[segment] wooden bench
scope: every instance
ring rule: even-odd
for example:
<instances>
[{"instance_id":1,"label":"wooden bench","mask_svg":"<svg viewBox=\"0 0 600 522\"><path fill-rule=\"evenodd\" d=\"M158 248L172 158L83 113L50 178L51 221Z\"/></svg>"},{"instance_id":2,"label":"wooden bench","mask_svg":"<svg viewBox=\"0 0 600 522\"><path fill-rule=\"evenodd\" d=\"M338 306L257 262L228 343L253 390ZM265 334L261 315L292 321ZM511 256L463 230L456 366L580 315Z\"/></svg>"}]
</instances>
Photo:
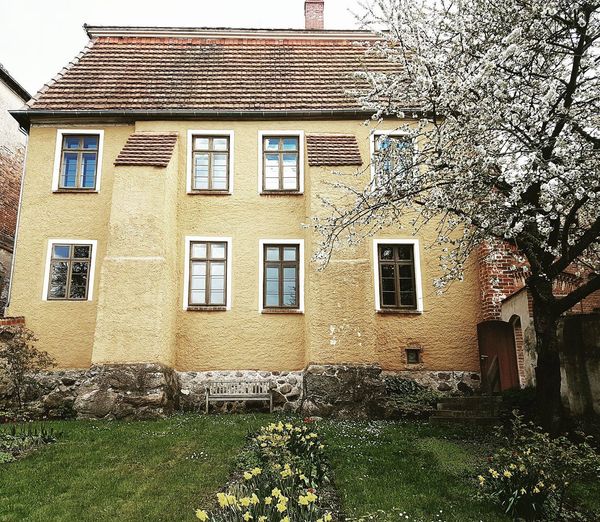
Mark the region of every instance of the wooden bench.
<instances>
[{"instance_id":1,"label":"wooden bench","mask_svg":"<svg viewBox=\"0 0 600 522\"><path fill-rule=\"evenodd\" d=\"M272 414L273 406L273 396L270 381L208 381L206 388L206 408L205 412L208 413L210 402L242 401L269 401L269 410Z\"/></svg>"}]
</instances>

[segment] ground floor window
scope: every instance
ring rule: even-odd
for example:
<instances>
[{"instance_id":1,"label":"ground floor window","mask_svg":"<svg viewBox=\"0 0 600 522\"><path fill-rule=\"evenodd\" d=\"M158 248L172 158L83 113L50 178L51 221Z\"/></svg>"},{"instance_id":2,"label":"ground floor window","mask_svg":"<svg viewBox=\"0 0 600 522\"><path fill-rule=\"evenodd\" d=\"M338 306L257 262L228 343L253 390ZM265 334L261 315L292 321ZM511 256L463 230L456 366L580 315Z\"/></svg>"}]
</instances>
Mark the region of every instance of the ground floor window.
<instances>
[{"instance_id":1,"label":"ground floor window","mask_svg":"<svg viewBox=\"0 0 600 522\"><path fill-rule=\"evenodd\" d=\"M262 240L260 253L261 265L261 286L259 290L261 294L261 310L266 311L301 311L303 307L302 291L303 285L303 245L301 241L289 240Z\"/></svg>"},{"instance_id":2,"label":"ground floor window","mask_svg":"<svg viewBox=\"0 0 600 522\"><path fill-rule=\"evenodd\" d=\"M91 300L96 241L74 240L50 240L48 248L48 255L43 295L43 300L67 300L80 301Z\"/></svg>"}]
</instances>

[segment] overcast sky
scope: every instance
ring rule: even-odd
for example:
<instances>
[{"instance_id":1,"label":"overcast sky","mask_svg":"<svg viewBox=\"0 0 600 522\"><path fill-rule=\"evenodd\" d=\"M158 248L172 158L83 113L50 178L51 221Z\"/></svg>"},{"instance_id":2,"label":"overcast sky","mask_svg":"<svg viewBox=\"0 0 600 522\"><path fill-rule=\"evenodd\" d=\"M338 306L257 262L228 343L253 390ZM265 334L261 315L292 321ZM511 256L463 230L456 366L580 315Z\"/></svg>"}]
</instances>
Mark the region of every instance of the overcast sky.
<instances>
[{"instance_id":1,"label":"overcast sky","mask_svg":"<svg viewBox=\"0 0 600 522\"><path fill-rule=\"evenodd\" d=\"M85 22L91 25L125 25L278 28L304 28L304 0L0 0L0 61L13 77L32 94L53 77L86 45L87 37L82 27ZM356 24L352 13L359 10L357 0L325 0L325 27L329 29L344 29L355 28Z\"/></svg>"}]
</instances>

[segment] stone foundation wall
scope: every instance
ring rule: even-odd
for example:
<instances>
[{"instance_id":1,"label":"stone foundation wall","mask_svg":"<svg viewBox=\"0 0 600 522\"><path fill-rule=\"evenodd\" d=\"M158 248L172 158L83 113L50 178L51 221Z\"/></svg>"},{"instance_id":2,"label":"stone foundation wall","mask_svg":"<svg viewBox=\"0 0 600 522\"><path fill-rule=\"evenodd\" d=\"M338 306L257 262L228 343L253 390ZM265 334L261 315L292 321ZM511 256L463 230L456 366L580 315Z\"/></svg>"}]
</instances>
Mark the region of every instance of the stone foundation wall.
<instances>
[{"instance_id":1,"label":"stone foundation wall","mask_svg":"<svg viewBox=\"0 0 600 522\"><path fill-rule=\"evenodd\" d=\"M300 410L303 398L303 371L281 372L253 371L246 371L220 371L198 372L177 372L180 385L180 408L185 411L205 411L205 393L207 381L263 381L270 382L273 393L273 411L296 412ZM233 412L245 410L252 407L265 408L257 401L235 401L237 402L210 403L210 411Z\"/></svg>"},{"instance_id":2,"label":"stone foundation wall","mask_svg":"<svg viewBox=\"0 0 600 522\"><path fill-rule=\"evenodd\" d=\"M246 371L179 372L159 364L131 364L127 365L99 365L86 370L65 370L46 372L35 376L34 383L28 386L24 395L25 404L23 409L34 417L44 418L131 419L150 419L164 417L178 410L204 412L207 381L265 381L270 383L274 398L274 411L291 412L321 416L332 415L349 418L392 417L394 413L386 410L388 395L385 381L391 377L414 381L421 385L449 395L472 395L479 386L479 373L457 371L439 372L423 371L383 372L379 365L310 365L303 371L282 372ZM254 401L211 403L210 412L237 412L258 409L265 411L267 405ZM17 407L14 391L5 376L0 376L0 411L15 411Z\"/></svg>"}]
</instances>

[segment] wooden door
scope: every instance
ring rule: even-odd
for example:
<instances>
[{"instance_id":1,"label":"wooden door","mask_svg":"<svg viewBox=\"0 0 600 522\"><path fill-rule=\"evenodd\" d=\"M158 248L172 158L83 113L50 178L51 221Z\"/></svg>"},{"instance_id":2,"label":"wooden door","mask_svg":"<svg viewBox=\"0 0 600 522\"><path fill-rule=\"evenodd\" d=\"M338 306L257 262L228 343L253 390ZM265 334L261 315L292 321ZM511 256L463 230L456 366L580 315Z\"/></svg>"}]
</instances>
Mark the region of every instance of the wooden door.
<instances>
[{"instance_id":1,"label":"wooden door","mask_svg":"<svg viewBox=\"0 0 600 522\"><path fill-rule=\"evenodd\" d=\"M518 369L513 326L507 322L496 320L482 322L477 326L482 382L483 390L489 393L496 393L509 389L519 387Z\"/></svg>"}]
</instances>

